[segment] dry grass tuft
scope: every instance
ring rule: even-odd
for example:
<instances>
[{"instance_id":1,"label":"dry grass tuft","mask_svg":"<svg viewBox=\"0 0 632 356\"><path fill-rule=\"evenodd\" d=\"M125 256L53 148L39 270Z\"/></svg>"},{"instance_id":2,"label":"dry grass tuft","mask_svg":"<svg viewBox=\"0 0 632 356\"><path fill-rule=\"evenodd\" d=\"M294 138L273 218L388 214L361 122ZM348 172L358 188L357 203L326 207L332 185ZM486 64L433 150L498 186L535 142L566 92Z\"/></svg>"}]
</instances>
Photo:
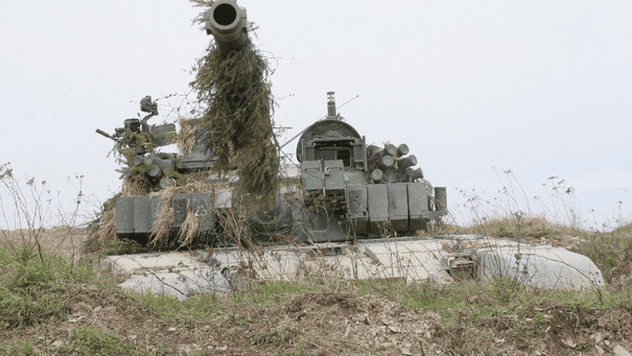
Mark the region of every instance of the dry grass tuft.
<instances>
[{"instance_id":1,"label":"dry grass tuft","mask_svg":"<svg viewBox=\"0 0 632 356\"><path fill-rule=\"evenodd\" d=\"M173 187L168 187L153 195L158 195L161 201L159 210L156 216L156 219L153 225L150 239L149 246L154 246L162 240L169 236L170 225L174 222L173 215L172 198L175 188Z\"/></svg>"},{"instance_id":2,"label":"dry grass tuft","mask_svg":"<svg viewBox=\"0 0 632 356\"><path fill-rule=\"evenodd\" d=\"M189 205L187 211L187 215L180 229L180 233L179 237L182 245L188 245L192 243L195 237L198 232L199 223L199 219L193 211Z\"/></svg>"},{"instance_id":3,"label":"dry grass tuft","mask_svg":"<svg viewBox=\"0 0 632 356\"><path fill-rule=\"evenodd\" d=\"M198 127L197 120L190 120L183 116L180 116L178 119L180 129L177 140L177 146L182 155L183 155L191 151L195 145L196 139L195 132Z\"/></svg>"},{"instance_id":4,"label":"dry grass tuft","mask_svg":"<svg viewBox=\"0 0 632 356\"><path fill-rule=\"evenodd\" d=\"M226 181L219 181L221 182L206 180L208 179L191 179L185 186L181 188L183 192L184 191L194 193L210 192L214 192L221 189L229 189L229 183Z\"/></svg>"},{"instance_id":5,"label":"dry grass tuft","mask_svg":"<svg viewBox=\"0 0 632 356\"><path fill-rule=\"evenodd\" d=\"M135 178L128 178L123 180L121 191L121 196L124 197L135 196L142 195L147 193L147 188L141 183L139 179Z\"/></svg>"},{"instance_id":6,"label":"dry grass tuft","mask_svg":"<svg viewBox=\"0 0 632 356\"><path fill-rule=\"evenodd\" d=\"M453 225L447 225L455 232L479 234L497 238L505 237L514 238L530 238L539 237L550 234L553 230L557 229L546 217L542 215L536 216L515 216L486 219L482 222L475 225L464 227L460 227Z\"/></svg>"},{"instance_id":7,"label":"dry grass tuft","mask_svg":"<svg viewBox=\"0 0 632 356\"><path fill-rule=\"evenodd\" d=\"M112 208L102 211L100 218L97 224L98 225L90 226L85 237L82 249L84 256L90 259L108 250L108 246L112 246L112 244L120 243L116 231L116 207L112 207Z\"/></svg>"},{"instance_id":8,"label":"dry grass tuft","mask_svg":"<svg viewBox=\"0 0 632 356\"><path fill-rule=\"evenodd\" d=\"M182 192L191 193L214 192L220 189L228 189L229 185L227 181L214 182L204 178L210 174L207 172L189 176L187 182L182 186L178 187L174 185L165 188L158 192L152 194L160 197L161 204L154 223L150 237L149 246L155 246L160 243L165 241L169 236L170 225L174 222L173 213L172 198L174 194ZM185 245L190 244L197 233L197 228L199 225L199 220L194 224L195 229L190 231L190 227L181 226L180 239L185 238L181 242ZM189 214L187 214L185 225L189 219Z\"/></svg>"},{"instance_id":9,"label":"dry grass tuft","mask_svg":"<svg viewBox=\"0 0 632 356\"><path fill-rule=\"evenodd\" d=\"M117 241L116 228L116 207L103 212L101 219L101 227L94 232L94 238L98 241L104 242L105 241Z\"/></svg>"}]
</instances>

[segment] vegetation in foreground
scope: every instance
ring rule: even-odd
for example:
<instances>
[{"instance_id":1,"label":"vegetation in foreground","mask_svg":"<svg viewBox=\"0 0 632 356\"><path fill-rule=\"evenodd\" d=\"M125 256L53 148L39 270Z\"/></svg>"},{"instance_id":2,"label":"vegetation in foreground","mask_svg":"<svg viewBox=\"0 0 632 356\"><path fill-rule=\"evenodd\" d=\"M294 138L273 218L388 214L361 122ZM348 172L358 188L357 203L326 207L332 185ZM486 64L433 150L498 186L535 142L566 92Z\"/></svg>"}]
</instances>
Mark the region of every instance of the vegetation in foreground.
<instances>
[{"instance_id":1,"label":"vegetation in foreground","mask_svg":"<svg viewBox=\"0 0 632 356\"><path fill-rule=\"evenodd\" d=\"M70 255L51 254L40 246L50 246L45 239L54 237L43 233L35 244L9 245L5 242L12 234L4 230L0 256L0 355L58 354L63 355L101 355L122 354L155 355L267 354L272 355L373 355L488 354L533 355L536 351L548 355L611 352L618 346L632 351L632 282L628 281L632 235L632 224L609 233L583 233L575 247L580 252L594 256L609 282L601 296L594 292L545 291L528 288L507 279L497 279L487 283L464 281L448 285L429 283L411 285L399 280L347 280L316 272L285 282L263 281L250 283L247 288L228 298L205 295L193 296L183 302L164 296L127 294L120 290L114 277L92 269L87 262L75 262ZM526 239L545 236L552 241L567 242L566 234L575 235L565 228L547 226L544 221L538 219L516 225L507 220L490 223L485 229ZM86 239L82 234L75 234L74 239ZM547 235L542 234L546 229L554 229ZM626 249L612 247L628 244ZM448 229L464 229L449 225Z\"/></svg>"}]
</instances>

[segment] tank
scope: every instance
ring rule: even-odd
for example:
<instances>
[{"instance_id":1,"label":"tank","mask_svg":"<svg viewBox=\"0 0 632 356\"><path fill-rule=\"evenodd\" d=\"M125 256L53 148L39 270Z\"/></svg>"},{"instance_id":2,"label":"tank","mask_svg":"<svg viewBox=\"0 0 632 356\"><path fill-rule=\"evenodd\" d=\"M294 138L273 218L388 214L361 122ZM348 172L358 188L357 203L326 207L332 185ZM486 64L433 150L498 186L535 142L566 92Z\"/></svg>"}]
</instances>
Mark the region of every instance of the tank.
<instances>
[{"instance_id":1,"label":"tank","mask_svg":"<svg viewBox=\"0 0 632 356\"><path fill-rule=\"evenodd\" d=\"M334 91L327 94L327 116L301 131L296 148L296 161L282 163L281 183L272 206L256 210L240 208L232 185L240 179L237 173L220 175L212 171L219 157L207 145L213 134L212 128L205 129L194 120L180 121L180 133L174 123L150 125L148 121L159 114L156 104L149 95L140 101L141 111L148 113L141 119L127 119L112 135L97 128L97 133L114 140L125 166L122 177L126 181L135 180L144 182L144 191L140 194L124 190L110 205L115 209L115 230L118 238L135 240L141 244L155 243L158 235L167 236L178 244L222 246L244 243L273 244L285 243L312 244L328 242L351 242L360 239L412 236L421 230L427 230L438 224L447 212L446 188L433 186L425 178L416 156L410 153L408 144L386 144L382 147L367 144L367 139L337 113ZM215 1L204 15L207 33L213 35L222 57L241 50L248 42L246 10L230 0ZM159 153L157 149L174 143L185 134L192 136L187 148L175 153ZM178 181L194 174L200 182L195 190L187 190L188 185L178 186Z\"/></svg>"}]
</instances>

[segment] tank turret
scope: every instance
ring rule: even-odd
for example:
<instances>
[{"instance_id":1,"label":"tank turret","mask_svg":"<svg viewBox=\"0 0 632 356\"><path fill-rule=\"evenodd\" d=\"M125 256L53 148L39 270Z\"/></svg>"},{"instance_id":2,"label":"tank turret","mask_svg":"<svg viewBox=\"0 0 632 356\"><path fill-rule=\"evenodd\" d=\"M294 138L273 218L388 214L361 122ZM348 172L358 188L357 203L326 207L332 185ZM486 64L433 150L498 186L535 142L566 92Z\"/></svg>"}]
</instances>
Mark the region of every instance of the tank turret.
<instances>
[{"instance_id":1,"label":"tank turret","mask_svg":"<svg viewBox=\"0 0 632 356\"><path fill-rule=\"evenodd\" d=\"M366 139L336 113L334 92L328 92L327 117L316 122L304 130L298 142L296 152L297 159L301 164L302 181L305 194L305 205L321 205L328 213L310 221L327 220L318 222L322 226L327 226L326 233L315 232L314 241L338 241L353 238L379 237L394 233L402 235L426 228L447 213L445 188L440 187L434 188L423 176L421 168L414 168L418 163L417 157L409 153L409 146L405 144L395 145L388 143L381 147L366 144ZM334 226L347 226L346 230L334 231Z\"/></svg>"}]
</instances>

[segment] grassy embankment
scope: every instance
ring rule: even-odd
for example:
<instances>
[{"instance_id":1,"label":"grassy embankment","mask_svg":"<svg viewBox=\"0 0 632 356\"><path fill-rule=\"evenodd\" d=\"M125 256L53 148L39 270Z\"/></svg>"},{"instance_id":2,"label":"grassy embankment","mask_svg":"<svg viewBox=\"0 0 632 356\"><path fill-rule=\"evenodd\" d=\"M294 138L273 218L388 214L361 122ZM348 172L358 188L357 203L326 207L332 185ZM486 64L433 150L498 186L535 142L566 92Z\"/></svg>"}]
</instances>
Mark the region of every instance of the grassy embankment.
<instances>
[{"instance_id":1,"label":"grassy embankment","mask_svg":"<svg viewBox=\"0 0 632 356\"><path fill-rule=\"evenodd\" d=\"M548 355L611 352L618 346L632 351L632 282L623 280L621 276L629 275L632 252L632 225L628 224L610 232L590 232L577 227L555 224L545 217L512 213L505 216L494 216L467 227L444 225L439 232L467 232L539 242L544 238L549 243L566 247L592 258L604 274L608 286L599 292L545 291L526 287L506 278L499 278L486 283L468 280L448 285L429 283L407 284L400 280L346 280L328 270L315 271L285 281L254 281L228 299L205 295L192 296L185 303L163 296L127 294L119 289L117 278L93 269L94 256L81 255L78 248L86 237L84 231L68 227L41 229L30 223L25 229L0 231L0 355L30 354L92 355L129 354L152 355L187 354L353 355L380 354L533 354L537 352Z\"/></svg>"}]
</instances>

